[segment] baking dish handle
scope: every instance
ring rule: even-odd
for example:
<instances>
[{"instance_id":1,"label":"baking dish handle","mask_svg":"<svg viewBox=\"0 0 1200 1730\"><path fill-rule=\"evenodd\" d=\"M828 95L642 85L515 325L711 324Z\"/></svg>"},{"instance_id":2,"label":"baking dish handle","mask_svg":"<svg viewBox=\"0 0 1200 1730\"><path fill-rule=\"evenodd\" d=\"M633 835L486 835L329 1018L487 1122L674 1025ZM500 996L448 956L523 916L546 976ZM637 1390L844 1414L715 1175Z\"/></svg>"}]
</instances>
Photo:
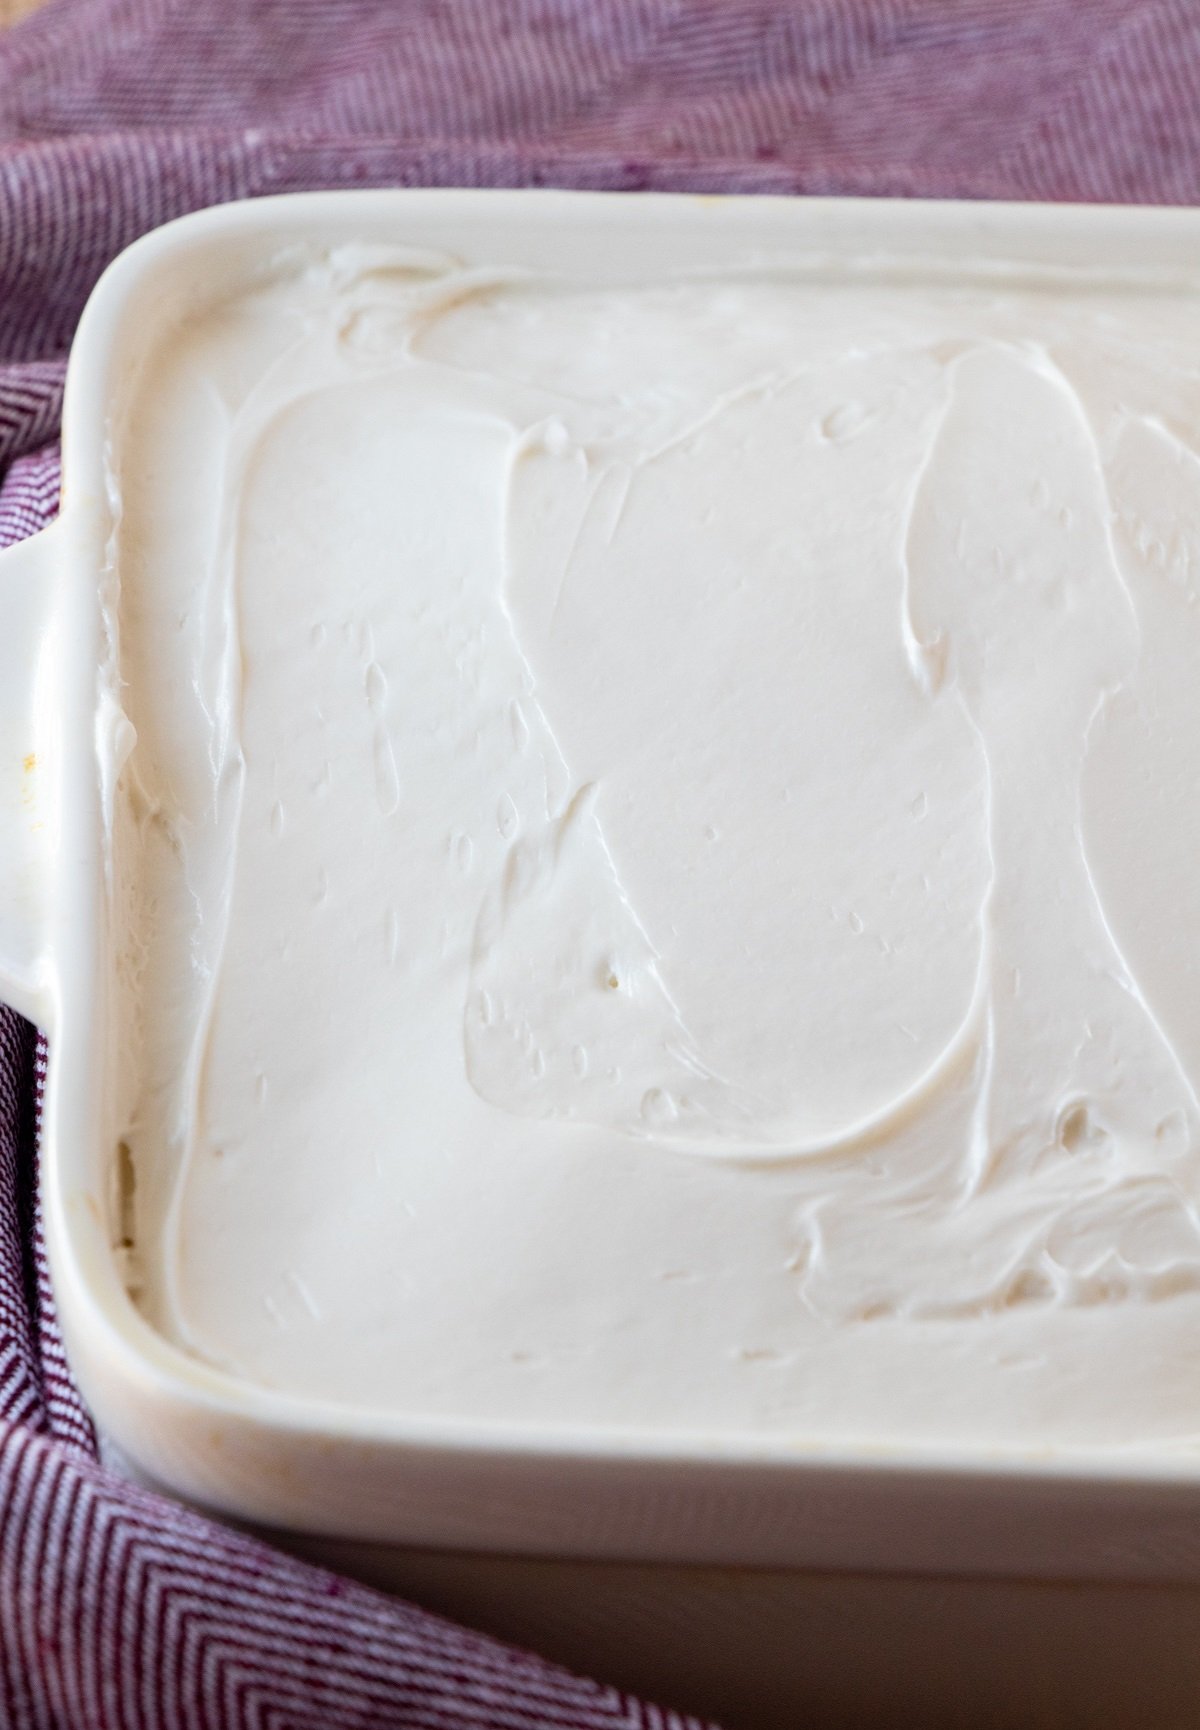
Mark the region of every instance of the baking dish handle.
<instances>
[{"instance_id":1,"label":"baking dish handle","mask_svg":"<svg viewBox=\"0 0 1200 1730\"><path fill-rule=\"evenodd\" d=\"M0 999L43 1027L47 1025L50 1005L49 921L56 821L53 768L55 715L51 689L52 652L63 535L60 519L45 530L0 552Z\"/></svg>"}]
</instances>

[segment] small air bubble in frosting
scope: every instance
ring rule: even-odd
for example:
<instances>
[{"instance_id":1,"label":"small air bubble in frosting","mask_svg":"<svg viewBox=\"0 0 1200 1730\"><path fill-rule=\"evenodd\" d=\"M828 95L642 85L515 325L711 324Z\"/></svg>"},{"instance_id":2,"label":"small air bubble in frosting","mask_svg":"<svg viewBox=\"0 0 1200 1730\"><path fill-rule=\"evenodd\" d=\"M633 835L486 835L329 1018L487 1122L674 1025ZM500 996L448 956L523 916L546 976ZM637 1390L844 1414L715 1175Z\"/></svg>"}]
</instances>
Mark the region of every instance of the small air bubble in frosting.
<instances>
[{"instance_id":1,"label":"small air bubble in frosting","mask_svg":"<svg viewBox=\"0 0 1200 1730\"><path fill-rule=\"evenodd\" d=\"M861 404L851 401L833 409L822 418L820 425L821 437L827 442L837 443L854 436L866 423L866 414Z\"/></svg>"},{"instance_id":2,"label":"small air bubble in frosting","mask_svg":"<svg viewBox=\"0 0 1200 1730\"><path fill-rule=\"evenodd\" d=\"M1108 1136L1102 1125L1095 1122L1085 1102L1079 1101L1064 1110L1060 1115L1057 1127L1058 1141L1064 1150L1073 1154L1102 1146L1107 1142Z\"/></svg>"},{"instance_id":3,"label":"small air bubble in frosting","mask_svg":"<svg viewBox=\"0 0 1200 1730\"><path fill-rule=\"evenodd\" d=\"M663 1126L673 1122L678 1118L678 1107L672 1094L666 1089L655 1087L646 1091L641 1102L641 1115L644 1121L652 1126Z\"/></svg>"},{"instance_id":4,"label":"small air bubble in frosting","mask_svg":"<svg viewBox=\"0 0 1200 1730\"><path fill-rule=\"evenodd\" d=\"M509 794L503 793L497 805L497 826L501 838L506 841L511 840L518 826L518 814L515 804Z\"/></svg>"}]
</instances>

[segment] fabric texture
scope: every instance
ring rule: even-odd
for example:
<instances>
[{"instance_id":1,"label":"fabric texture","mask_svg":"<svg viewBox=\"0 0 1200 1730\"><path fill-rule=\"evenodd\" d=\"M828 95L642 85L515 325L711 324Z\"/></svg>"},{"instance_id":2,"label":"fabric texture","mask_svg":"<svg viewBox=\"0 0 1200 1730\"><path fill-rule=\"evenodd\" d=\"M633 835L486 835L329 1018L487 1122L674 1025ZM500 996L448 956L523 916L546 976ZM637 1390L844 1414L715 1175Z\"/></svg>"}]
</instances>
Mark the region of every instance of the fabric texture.
<instances>
[{"instance_id":1,"label":"fabric texture","mask_svg":"<svg viewBox=\"0 0 1200 1730\"><path fill-rule=\"evenodd\" d=\"M67 350L83 302L105 263L136 236L178 214L228 199L307 188L438 184L1200 202L1200 7L1187 0L528 0L59 0L0 39L0 546L34 532L55 514L58 488L57 426ZM38 1097L46 1050L29 1025L0 1010L0 1722L14 1730L291 1730L295 1727L672 1727L693 1724L288 1558L106 1472L63 1355L37 1226L35 1172Z\"/></svg>"}]
</instances>

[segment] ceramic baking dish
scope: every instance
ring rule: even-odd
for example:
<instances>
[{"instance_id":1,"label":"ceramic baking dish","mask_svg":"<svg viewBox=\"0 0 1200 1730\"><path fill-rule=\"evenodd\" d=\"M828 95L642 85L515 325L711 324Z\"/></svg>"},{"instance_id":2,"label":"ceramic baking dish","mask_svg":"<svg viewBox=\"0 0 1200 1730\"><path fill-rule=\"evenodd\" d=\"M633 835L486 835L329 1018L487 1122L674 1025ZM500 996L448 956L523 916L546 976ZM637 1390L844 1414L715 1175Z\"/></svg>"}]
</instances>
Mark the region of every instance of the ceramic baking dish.
<instances>
[{"instance_id":1,"label":"ceramic baking dish","mask_svg":"<svg viewBox=\"0 0 1200 1730\"><path fill-rule=\"evenodd\" d=\"M97 669L104 655L100 599L113 523L104 474L114 406L148 333L187 302L197 282L233 281L284 246L386 241L453 251L471 265L556 267L585 277L626 259L643 267L766 262L809 248L825 257L876 255L945 269L1003 259L1098 269L1131 266L1178 281L1200 257L1200 217L1190 212L508 193L375 192L309 195L223 207L172 224L136 244L110 267L86 309L70 360L65 410L63 512L51 529L0 556L0 777L7 833L0 861L0 993L49 1033L51 1052L43 1119L42 1184L49 1255L71 1362L102 1427L145 1477L226 1515L296 1532L398 1545L662 1563L1200 1582L1200 1455L1190 1449L920 1455L878 1445L835 1452L790 1442L506 1427L395 1418L306 1401L237 1382L170 1346L140 1318L119 1278L108 1123L114 1049L95 744Z\"/></svg>"}]
</instances>

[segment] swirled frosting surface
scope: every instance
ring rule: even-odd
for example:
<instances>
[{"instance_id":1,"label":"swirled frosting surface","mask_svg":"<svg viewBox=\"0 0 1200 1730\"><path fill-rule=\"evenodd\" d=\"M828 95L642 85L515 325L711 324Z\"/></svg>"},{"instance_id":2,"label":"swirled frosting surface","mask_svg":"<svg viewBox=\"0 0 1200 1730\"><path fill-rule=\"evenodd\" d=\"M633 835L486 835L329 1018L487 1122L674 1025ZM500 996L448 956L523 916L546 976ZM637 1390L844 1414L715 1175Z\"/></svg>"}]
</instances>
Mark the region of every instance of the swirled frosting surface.
<instances>
[{"instance_id":1,"label":"swirled frosting surface","mask_svg":"<svg viewBox=\"0 0 1200 1730\"><path fill-rule=\"evenodd\" d=\"M351 250L292 260L157 341L115 445L121 704L137 734L112 809L131 1286L153 1324L192 1353L257 1383L362 1406L476 1417L892 1441L1119 1445L1200 1428L1200 872L1195 868L1200 788L1200 375L1191 295L1014 269L953 277L813 265L587 284L468 270L449 257Z\"/></svg>"}]
</instances>

